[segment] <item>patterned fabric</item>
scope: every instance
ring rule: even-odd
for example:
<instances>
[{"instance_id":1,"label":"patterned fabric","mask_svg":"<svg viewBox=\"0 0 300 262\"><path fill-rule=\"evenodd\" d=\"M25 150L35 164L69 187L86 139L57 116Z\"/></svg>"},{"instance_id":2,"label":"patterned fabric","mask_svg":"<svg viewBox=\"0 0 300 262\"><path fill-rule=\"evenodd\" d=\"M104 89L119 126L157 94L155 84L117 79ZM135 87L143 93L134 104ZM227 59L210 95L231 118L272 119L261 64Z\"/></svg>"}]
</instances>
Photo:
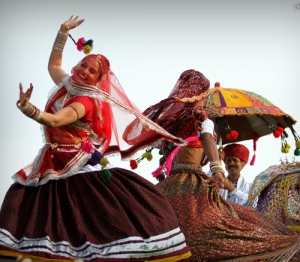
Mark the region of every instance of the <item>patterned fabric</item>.
<instances>
[{"instance_id":1,"label":"patterned fabric","mask_svg":"<svg viewBox=\"0 0 300 262\"><path fill-rule=\"evenodd\" d=\"M279 221L292 229L297 229L296 232L299 232L300 224L300 195L299 191L300 185L300 162L294 162L296 163L291 163L272 166L259 174L255 179L249 195L249 199L248 206L270 218ZM292 258L300 260L300 251Z\"/></svg>"},{"instance_id":2,"label":"patterned fabric","mask_svg":"<svg viewBox=\"0 0 300 262\"><path fill-rule=\"evenodd\" d=\"M207 175L200 171L199 167L193 165L181 164L174 164L171 175L157 185L163 191L170 201L179 219L181 227L187 239L187 243L191 250L193 256L187 261L256 261L263 258L282 257L288 256L289 252L293 252L298 239L297 234L287 228L282 224L248 208L235 204L230 204L223 199L214 188L209 184Z\"/></svg>"},{"instance_id":3,"label":"patterned fabric","mask_svg":"<svg viewBox=\"0 0 300 262\"><path fill-rule=\"evenodd\" d=\"M101 177L101 171L81 174L66 179L55 181L50 181L45 185L37 187L27 187L16 183L12 185L5 197L0 214L0 249L12 251L19 251L25 254L39 256L44 258L63 259L81 258L87 261L130 261L143 261L147 260L172 258L176 261L176 256L181 258L188 257L189 251L186 245L184 236L178 226L178 222L172 208L161 192L151 183L132 172L118 168L110 169L112 176L109 180L103 181Z\"/></svg>"}]
</instances>

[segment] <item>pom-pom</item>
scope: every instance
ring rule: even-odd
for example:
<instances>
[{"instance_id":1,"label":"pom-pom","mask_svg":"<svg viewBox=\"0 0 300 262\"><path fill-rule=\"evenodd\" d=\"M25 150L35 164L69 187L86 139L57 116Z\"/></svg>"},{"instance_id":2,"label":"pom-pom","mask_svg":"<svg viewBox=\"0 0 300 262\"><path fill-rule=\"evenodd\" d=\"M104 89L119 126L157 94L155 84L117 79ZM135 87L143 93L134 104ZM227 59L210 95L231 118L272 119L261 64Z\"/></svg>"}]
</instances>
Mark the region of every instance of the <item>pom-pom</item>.
<instances>
[{"instance_id":1,"label":"pom-pom","mask_svg":"<svg viewBox=\"0 0 300 262\"><path fill-rule=\"evenodd\" d=\"M276 138L280 137L282 133L280 131L276 130L273 132L274 137Z\"/></svg>"},{"instance_id":2,"label":"pom-pom","mask_svg":"<svg viewBox=\"0 0 300 262\"><path fill-rule=\"evenodd\" d=\"M83 51L85 54L89 54L92 50L93 48L91 46L87 45L85 47L84 45Z\"/></svg>"},{"instance_id":3,"label":"pom-pom","mask_svg":"<svg viewBox=\"0 0 300 262\"><path fill-rule=\"evenodd\" d=\"M298 147L296 150L295 148L294 154L295 156L299 156L300 154L300 149Z\"/></svg>"},{"instance_id":4,"label":"pom-pom","mask_svg":"<svg viewBox=\"0 0 300 262\"><path fill-rule=\"evenodd\" d=\"M100 164L104 169L108 164L109 162L107 158L103 157L100 159Z\"/></svg>"},{"instance_id":5,"label":"pom-pom","mask_svg":"<svg viewBox=\"0 0 300 262\"><path fill-rule=\"evenodd\" d=\"M300 148L300 140L297 140L296 143L296 147L299 148Z\"/></svg>"},{"instance_id":6,"label":"pom-pom","mask_svg":"<svg viewBox=\"0 0 300 262\"><path fill-rule=\"evenodd\" d=\"M103 157L101 153L99 151L95 150L93 151L95 152L93 152L90 160L94 165L99 164L102 157Z\"/></svg>"},{"instance_id":7,"label":"pom-pom","mask_svg":"<svg viewBox=\"0 0 300 262\"><path fill-rule=\"evenodd\" d=\"M233 130L228 134L226 134L227 141L228 140L236 140L238 136L239 135L237 131Z\"/></svg>"},{"instance_id":8,"label":"pom-pom","mask_svg":"<svg viewBox=\"0 0 300 262\"><path fill-rule=\"evenodd\" d=\"M164 153L162 149L159 150L159 155L163 155Z\"/></svg>"},{"instance_id":9,"label":"pom-pom","mask_svg":"<svg viewBox=\"0 0 300 262\"><path fill-rule=\"evenodd\" d=\"M142 154L142 157L148 159L146 160L150 161L154 158L153 157L151 153L146 151L146 152Z\"/></svg>"},{"instance_id":10,"label":"pom-pom","mask_svg":"<svg viewBox=\"0 0 300 262\"><path fill-rule=\"evenodd\" d=\"M277 129L277 132L278 130L281 134L282 135L284 131L284 129L283 128L279 126Z\"/></svg>"},{"instance_id":11,"label":"pom-pom","mask_svg":"<svg viewBox=\"0 0 300 262\"><path fill-rule=\"evenodd\" d=\"M233 140L237 139L239 134L238 133L236 130L232 130L231 133L232 140Z\"/></svg>"},{"instance_id":12,"label":"pom-pom","mask_svg":"<svg viewBox=\"0 0 300 262\"><path fill-rule=\"evenodd\" d=\"M107 169L103 169L101 172L101 176L103 180L107 180L112 176L111 172Z\"/></svg>"},{"instance_id":13,"label":"pom-pom","mask_svg":"<svg viewBox=\"0 0 300 262\"><path fill-rule=\"evenodd\" d=\"M232 140L232 137L230 133L228 134L226 134L226 139L228 140Z\"/></svg>"},{"instance_id":14,"label":"pom-pom","mask_svg":"<svg viewBox=\"0 0 300 262\"><path fill-rule=\"evenodd\" d=\"M285 154L289 153L290 148L286 147L284 149L284 153L287 153Z\"/></svg>"},{"instance_id":15,"label":"pom-pom","mask_svg":"<svg viewBox=\"0 0 300 262\"><path fill-rule=\"evenodd\" d=\"M88 54L92 51L93 47L93 40L89 39L91 40L89 40L84 43L83 44L83 52L86 54Z\"/></svg>"},{"instance_id":16,"label":"pom-pom","mask_svg":"<svg viewBox=\"0 0 300 262\"><path fill-rule=\"evenodd\" d=\"M91 143L88 141L84 141L81 145L82 150L86 153L88 154L92 153L93 149L93 147L92 143Z\"/></svg>"},{"instance_id":17,"label":"pom-pom","mask_svg":"<svg viewBox=\"0 0 300 262\"><path fill-rule=\"evenodd\" d=\"M220 87L220 83L218 82L216 82L214 86L215 87Z\"/></svg>"},{"instance_id":18,"label":"pom-pom","mask_svg":"<svg viewBox=\"0 0 300 262\"><path fill-rule=\"evenodd\" d=\"M77 47L78 52L79 51L82 51L84 46L83 44L87 41L82 37L83 38L79 38L77 42L75 43Z\"/></svg>"},{"instance_id":19,"label":"pom-pom","mask_svg":"<svg viewBox=\"0 0 300 262\"><path fill-rule=\"evenodd\" d=\"M130 160L130 166L132 170L136 169L138 166L135 160Z\"/></svg>"}]
</instances>

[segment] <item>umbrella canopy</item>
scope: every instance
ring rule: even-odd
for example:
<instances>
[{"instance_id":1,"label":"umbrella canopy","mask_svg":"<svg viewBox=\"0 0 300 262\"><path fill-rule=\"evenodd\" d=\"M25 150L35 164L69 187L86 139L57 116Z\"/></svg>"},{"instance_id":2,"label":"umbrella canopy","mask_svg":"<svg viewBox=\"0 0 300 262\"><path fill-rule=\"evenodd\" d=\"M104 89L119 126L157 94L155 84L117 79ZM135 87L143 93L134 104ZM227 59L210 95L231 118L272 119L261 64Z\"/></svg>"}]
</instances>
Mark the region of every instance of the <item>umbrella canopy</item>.
<instances>
[{"instance_id":1,"label":"umbrella canopy","mask_svg":"<svg viewBox=\"0 0 300 262\"><path fill-rule=\"evenodd\" d=\"M217 133L219 138L222 139L222 144L224 144L236 142L253 139L255 133L256 137L261 137L273 133L275 137L278 129L282 130L287 127L291 128L296 141L298 138L292 127L297 121L265 98L253 92L239 89L216 87L210 89L208 105L208 111L210 118L214 121ZM237 131L238 136L234 139L228 135L233 130ZM280 137L282 133L278 135Z\"/></svg>"}]
</instances>

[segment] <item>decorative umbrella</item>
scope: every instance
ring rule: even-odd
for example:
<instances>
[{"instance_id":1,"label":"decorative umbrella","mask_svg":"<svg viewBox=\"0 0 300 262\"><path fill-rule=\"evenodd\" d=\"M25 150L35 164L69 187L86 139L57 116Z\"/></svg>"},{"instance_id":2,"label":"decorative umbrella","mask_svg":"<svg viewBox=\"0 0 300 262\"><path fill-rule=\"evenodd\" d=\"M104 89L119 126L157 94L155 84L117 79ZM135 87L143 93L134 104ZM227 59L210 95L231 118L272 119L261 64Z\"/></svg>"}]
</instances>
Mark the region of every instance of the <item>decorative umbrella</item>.
<instances>
[{"instance_id":1,"label":"decorative umbrella","mask_svg":"<svg viewBox=\"0 0 300 262\"><path fill-rule=\"evenodd\" d=\"M287 134L284 129L288 127L290 128L296 141L296 149L294 153L296 155L300 155L300 138L292 127L297 122L294 118L284 112L279 108L265 98L253 92L237 89L220 87L219 83L215 83L215 88L210 88L209 100L207 109L210 117L215 122L215 129L222 144L225 144L253 139L256 140L260 137L273 133L274 137L281 137L282 143L282 152L287 153L290 147L286 141Z\"/></svg>"}]
</instances>

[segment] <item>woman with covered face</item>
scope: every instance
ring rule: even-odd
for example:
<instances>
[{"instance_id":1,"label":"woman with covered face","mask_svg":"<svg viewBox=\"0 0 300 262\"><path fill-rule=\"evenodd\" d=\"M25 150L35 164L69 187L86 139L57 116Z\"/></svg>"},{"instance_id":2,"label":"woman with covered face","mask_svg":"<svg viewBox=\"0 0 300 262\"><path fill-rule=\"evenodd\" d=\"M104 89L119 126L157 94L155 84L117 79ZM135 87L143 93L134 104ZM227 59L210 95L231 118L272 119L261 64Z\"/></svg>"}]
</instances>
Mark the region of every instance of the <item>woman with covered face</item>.
<instances>
[{"instance_id":1,"label":"woman with covered face","mask_svg":"<svg viewBox=\"0 0 300 262\"><path fill-rule=\"evenodd\" d=\"M62 24L55 40L48 64L49 73L56 85L43 111L35 107L30 101L33 89L32 85L25 91L20 83L20 93L17 105L23 114L43 125L45 144L32 163L14 174L13 178L15 182L7 192L0 213L0 255L15 257L22 256L31 258L35 261L66 261L78 259L89 261L173 261L183 260L191 255L173 209L162 192L151 183L133 172L119 168L108 168L108 161L104 156L114 153L120 153L123 159L132 156L140 147L128 148L122 139L122 128L126 127L126 115L131 120L135 119L148 130L152 130L158 137L180 144L184 142L173 136L142 115L127 97L111 68L108 59L102 55L87 55L73 68L71 77L61 68L62 60L62 52L70 30L80 25L84 20L73 16Z\"/></svg>"},{"instance_id":2,"label":"woman with covered face","mask_svg":"<svg viewBox=\"0 0 300 262\"><path fill-rule=\"evenodd\" d=\"M203 74L195 70L186 70L180 76L169 97L149 107L144 111L144 115L157 123L172 134L186 140L189 144L184 147L178 147L171 142L161 143L158 147L164 151L163 159L159 162L163 165L152 173L161 181L157 185L165 194L174 208L192 254L188 261L258 261L269 258L275 258L285 261L295 250L298 239L297 234L291 231L281 224L247 208L236 204L231 204L223 199L219 194L219 189L224 187L224 173L216 144L216 138L213 121L209 119L208 112L215 109L207 107L210 82ZM203 172L202 167L209 161L210 162L211 178ZM139 122L135 121L130 124L130 130L134 128ZM163 174L168 175L164 180Z\"/></svg>"}]
</instances>

